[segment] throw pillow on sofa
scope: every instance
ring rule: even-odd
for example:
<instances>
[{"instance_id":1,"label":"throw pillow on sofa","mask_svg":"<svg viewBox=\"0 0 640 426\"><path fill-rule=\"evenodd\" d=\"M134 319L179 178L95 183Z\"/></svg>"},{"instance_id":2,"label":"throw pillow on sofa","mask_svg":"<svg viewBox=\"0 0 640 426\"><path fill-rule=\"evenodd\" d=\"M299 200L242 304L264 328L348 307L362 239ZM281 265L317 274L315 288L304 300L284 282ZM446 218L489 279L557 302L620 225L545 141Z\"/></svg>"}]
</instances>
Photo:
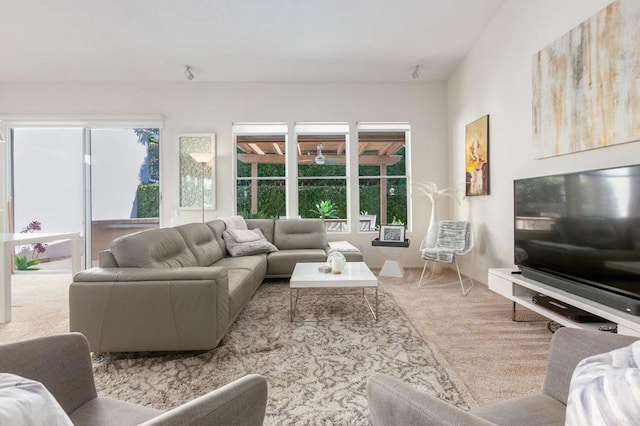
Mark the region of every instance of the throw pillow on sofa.
<instances>
[{"instance_id":1,"label":"throw pillow on sofa","mask_svg":"<svg viewBox=\"0 0 640 426\"><path fill-rule=\"evenodd\" d=\"M230 229L247 230L248 228L245 219L239 215L224 217L218 217L225 223L226 229Z\"/></svg>"},{"instance_id":2,"label":"throw pillow on sofa","mask_svg":"<svg viewBox=\"0 0 640 426\"><path fill-rule=\"evenodd\" d=\"M260 229L256 228L248 231L257 234L257 239L252 241L247 241L249 238L243 233L238 234L232 230L227 230L223 232L223 237L227 250L231 255L233 257L238 257L278 251L278 249L265 238Z\"/></svg>"},{"instance_id":3,"label":"throw pillow on sofa","mask_svg":"<svg viewBox=\"0 0 640 426\"><path fill-rule=\"evenodd\" d=\"M640 391L640 340L629 346L606 353L589 357L581 361L575 369L571 379L566 412L566 426L577 426L589 424L635 424L640 417L640 401L636 398Z\"/></svg>"}]
</instances>

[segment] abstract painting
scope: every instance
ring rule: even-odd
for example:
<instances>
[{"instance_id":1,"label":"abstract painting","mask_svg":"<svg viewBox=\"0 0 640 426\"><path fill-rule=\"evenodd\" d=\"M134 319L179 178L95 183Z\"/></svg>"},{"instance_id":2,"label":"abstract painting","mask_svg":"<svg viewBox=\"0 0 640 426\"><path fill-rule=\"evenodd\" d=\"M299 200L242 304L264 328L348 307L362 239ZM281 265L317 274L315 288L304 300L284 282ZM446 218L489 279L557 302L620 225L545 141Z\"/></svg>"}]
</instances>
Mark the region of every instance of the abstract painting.
<instances>
[{"instance_id":1,"label":"abstract painting","mask_svg":"<svg viewBox=\"0 0 640 426\"><path fill-rule=\"evenodd\" d=\"M466 174L465 178L466 186L466 196L489 195L489 116L486 115L467 125L465 131L465 140Z\"/></svg>"},{"instance_id":2,"label":"abstract painting","mask_svg":"<svg viewBox=\"0 0 640 426\"><path fill-rule=\"evenodd\" d=\"M640 140L640 23L640 0L617 0L536 54L533 59L533 138L535 158L544 158L628 142Z\"/></svg>"}]
</instances>

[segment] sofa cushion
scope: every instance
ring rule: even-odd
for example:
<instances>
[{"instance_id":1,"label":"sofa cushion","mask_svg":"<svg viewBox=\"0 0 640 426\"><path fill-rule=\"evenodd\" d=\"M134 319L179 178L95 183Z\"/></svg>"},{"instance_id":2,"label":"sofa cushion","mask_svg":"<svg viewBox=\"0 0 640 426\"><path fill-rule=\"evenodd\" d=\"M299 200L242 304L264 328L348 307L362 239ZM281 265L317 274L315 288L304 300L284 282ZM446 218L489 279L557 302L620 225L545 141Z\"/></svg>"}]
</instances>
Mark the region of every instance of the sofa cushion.
<instances>
[{"instance_id":1,"label":"sofa cushion","mask_svg":"<svg viewBox=\"0 0 640 426\"><path fill-rule=\"evenodd\" d=\"M331 241L333 242L328 242L328 245L331 250L333 250L341 252L359 252L360 250L347 241Z\"/></svg>"},{"instance_id":2,"label":"sofa cushion","mask_svg":"<svg viewBox=\"0 0 640 426\"><path fill-rule=\"evenodd\" d=\"M258 228L249 232L256 234L259 238L254 241L247 241L244 238L241 243L235 239L239 236L234 234L232 230L227 230L223 232L223 236L227 250L233 257L244 256L266 253L270 253L278 250L274 245L267 241Z\"/></svg>"},{"instance_id":3,"label":"sofa cushion","mask_svg":"<svg viewBox=\"0 0 640 426\"><path fill-rule=\"evenodd\" d=\"M279 250L300 249L320 249L324 250L327 244L325 227L323 221L319 219L283 219L275 221L274 238L274 244Z\"/></svg>"},{"instance_id":4,"label":"sofa cushion","mask_svg":"<svg viewBox=\"0 0 640 426\"><path fill-rule=\"evenodd\" d=\"M267 254L259 254L257 255L238 257L226 257L216 262L214 266L219 266L228 270L231 269L247 269L252 271L256 277L262 277L265 275L267 266Z\"/></svg>"},{"instance_id":5,"label":"sofa cushion","mask_svg":"<svg viewBox=\"0 0 640 426\"><path fill-rule=\"evenodd\" d=\"M259 285L259 281L255 283L253 272L247 269L228 269L229 287L229 320L234 320L244 307Z\"/></svg>"},{"instance_id":6,"label":"sofa cushion","mask_svg":"<svg viewBox=\"0 0 640 426\"><path fill-rule=\"evenodd\" d=\"M205 224L201 223L189 223L175 228L183 237L188 247L194 255L198 263L198 266L208 266L223 258L225 255L214 234L212 228Z\"/></svg>"},{"instance_id":7,"label":"sofa cushion","mask_svg":"<svg viewBox=\"0 0 640 426\"><path fill-rule=\"evenodd\" d=\"M324 250L318 249L298 249L296 250L282 250L269 254L268 257L267 275L273 277L290 276L292 273L296 263L305 262L326 262L326 254Z\"/></svg>"},{"instance_id":8,"label":"sofa cushion","mask_svg":"<svg viewBox=\"0 0 640 426\"><path fill-rule=\"evenodd\" d=\"M244 217L237 215L234 216L224 217L219 217L219 220L221 220L225 223L226 229L248 230Z\"/></svg>"},{"instance_id":9,"label":"sofa cushion","mask_svg":"<svg viewBox=\"0 0 640 426\"><path fill-rule=\"evenodd\" d=\"M174 228L163 228L143 231L119 237L112 241L110 245L111 251L117 263L121 267L173 267L198 266L198 262L179 231Z\"/></svg>"},{"instance_id":10,"label":"sofa cushion","mask_svg":"<svg viewBox=\"0 0 640 426\"><path fill-rule=\"evenodd\" d=\"M246 222L249 229L254 229L259 228L262 232L265 237L269 242L273 243L274 232L275 222L273 219L247 219Z\"/></svg>"},{"instance_id":11,"label":"sofa cushion","mask_svg":"<svg viewBox=\"0 0 640 426\"><path fill-rule=\"evenodd\" d=\"M470 410L470 413L489 421L498 425L560 425L564 424L566 406L562 403L554 398L544 394L531 394L509 400Z\"/></svg>"},{"instance_id":12,"label":"sofa cushion","mask_svg":"<svg viewBox=\"0 0 640 426\"><path fill-rule=\"evenodd\" d=\"M118 426L135 424L139 424L154 418L162 414L163 412L154 408L137 405L106 397L92 399L69 415L74 425L85 425Z\"/></svg>"},{"instance_id":13,"label":"sofa cushion","mask_svg":"<svg viewBox=\"0 0 640 426\"><path fill-rule=\"evenodd\" d=\"M219 245L223 253L223 257L229 256L227 251L226 246L223 237L223 232L225 231L226 227L225 223L220 220L214 220L206 223L206 225L210 227L213 233L215 238Z\"/></svg>"}]
</instances>

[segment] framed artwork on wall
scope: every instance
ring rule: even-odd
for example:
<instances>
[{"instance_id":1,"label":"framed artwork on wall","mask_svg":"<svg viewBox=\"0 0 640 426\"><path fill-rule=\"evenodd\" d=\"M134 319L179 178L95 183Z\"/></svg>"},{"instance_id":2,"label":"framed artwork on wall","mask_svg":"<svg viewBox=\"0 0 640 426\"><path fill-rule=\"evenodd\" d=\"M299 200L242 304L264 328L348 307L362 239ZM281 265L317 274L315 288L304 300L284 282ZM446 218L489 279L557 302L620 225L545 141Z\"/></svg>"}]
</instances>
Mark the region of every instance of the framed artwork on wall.
<instances>
[{"instance_id":1,"label":"framed artwork on wall","mask_svg":"<svg viewBox=\"0 0 640 426\"><path fill-rule=\"evenodd\" d=\"M489 182L489 115L486 115L468 124L465 129L465 168L466 196L489 195L490 191Z\"/></svg>"},{"instance_id":2,"label":"framed artwork on wall","mask_svg":"<svg viewBox=\"0 0 640 426\"><path fill-rule=\"evenodd\" d=\"M188 133L178 135L179 157L179 192L180 208L190 209L216 208L215 168L216 151L215 134Z\"/></svg>"}]
</instances>

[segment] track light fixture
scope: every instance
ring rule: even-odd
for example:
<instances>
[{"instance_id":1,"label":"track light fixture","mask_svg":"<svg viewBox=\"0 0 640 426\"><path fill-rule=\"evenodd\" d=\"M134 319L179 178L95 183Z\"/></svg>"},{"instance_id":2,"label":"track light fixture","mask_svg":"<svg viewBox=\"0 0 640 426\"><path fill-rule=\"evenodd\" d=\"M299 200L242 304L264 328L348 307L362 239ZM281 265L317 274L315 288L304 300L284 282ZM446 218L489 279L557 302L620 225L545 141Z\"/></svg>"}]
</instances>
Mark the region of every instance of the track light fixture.
<instances>
[{"instance_id":1,"label":"track light fixture","mask_svg":"<svg viewBox=\"0 0 640 426\"><path fill-rule=\"evenodd\" d=\"M191 81L194 80L195 77L191 70L190 66L187 65L184 72L187 80Z\"/></svg>"},{"instance_id":2,"label":"track light fixture","mask_svg":"<svg viewBox=\"0 0 640 426\"><path fill-rule=\"evenodd\" d=\"M418 79L420 76L420 71L419 73L420 66L418 65L416 65L414 70L411 75L412 78L414 79Z\"/></svg>"}]
</instances>

